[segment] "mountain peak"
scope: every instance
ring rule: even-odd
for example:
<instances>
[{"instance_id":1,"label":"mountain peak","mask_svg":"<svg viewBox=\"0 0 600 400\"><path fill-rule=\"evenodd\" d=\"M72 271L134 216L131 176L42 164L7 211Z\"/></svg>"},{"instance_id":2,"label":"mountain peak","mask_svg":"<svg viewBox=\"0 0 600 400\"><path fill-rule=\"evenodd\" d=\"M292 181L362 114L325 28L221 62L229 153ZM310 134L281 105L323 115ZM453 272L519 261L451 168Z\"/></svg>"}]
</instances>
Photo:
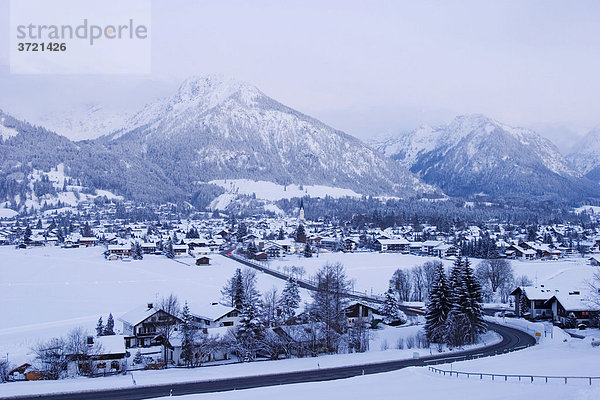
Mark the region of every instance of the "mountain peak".
<instances>
[{"instance_id":1,"label":"mountain peak","mask_svg":"<svg viewBox=\"0 0 600 400\"><path fill-rule=\"evenodd\" d=\"M212 74L204 76L193 76L188 78L181 84L176 92L170 100L170 105L175 106L181 104L199 105L206 109L212 108L222 103L233 96L237 94L245 103L250 104L252 100L262 94L257 88L248 83L223 76L223 75Z\"/></svg>"}]
</instances>

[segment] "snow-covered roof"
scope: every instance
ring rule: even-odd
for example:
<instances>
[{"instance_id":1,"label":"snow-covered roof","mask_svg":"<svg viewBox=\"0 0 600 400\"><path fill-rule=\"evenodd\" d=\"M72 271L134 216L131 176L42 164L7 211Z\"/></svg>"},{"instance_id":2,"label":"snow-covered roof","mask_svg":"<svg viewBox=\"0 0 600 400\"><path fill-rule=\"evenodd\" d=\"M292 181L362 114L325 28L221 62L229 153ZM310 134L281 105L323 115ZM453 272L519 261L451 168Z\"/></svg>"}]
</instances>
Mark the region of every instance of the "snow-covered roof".
<instances>
[{"instance_id":1,"label":"snow-covered roof","mask_svg":"<svg viewBox=\"0 0 600 400\"><path fill-rule=\"evenodd\" d=\"M408 245L409 243L409 241L404 238L399 238L397 239L377 239L378 242L383 245L392 245L396 244L403 245Z\"/></svg>"},{"instance_id":2,"label":"snow-covered roof","mask_svg":"<svg viewBox=\"0 0 600 400\"><path fill-rule=\"evenodd\" d=\"M105 336L95 337L93 340L101 345L101 354L121 354L126 352L125 344L125 340L123 335L109 335Z\"/></svg>"},{"instance_id":3,"label":"snow-covered roof","mask_svg":"<svg viewBox=\"0 0 600 400\"><path fill-rule=\"evenodd\" d=\"M232 311L236 311L236 307L225 306L221 304L213 304L199 305L195 306L188 303L190 308L190 312L194 315L201 318L210 320L215 321L226 315Z\"/></svg>"},{"instance_id":4,"label":"snow-covered roof","mask_svg":"<svg viewBox=\"0 0 600 400\"><path fill-rule=\"evenodd\" d=\"M593 303L588 300L587 296L579 294L556 293L548 300L551 301L553 296L553 298L556 298L566 311L595 311L600 309L600 307Z\"/></svg>"},{"instance_id":5,"label":"snow-covered roof","mask_svg":"<svg viewBox=\"0 0 600 400\"><path fill-rule=\"evenodd\" d=\"M119 318L119 320L127 323L134 326L143 321L147 318L155 314L159 310L153 307L149 308L145 305L134 309L126 313Z\"/></svg>"}]
</instances>

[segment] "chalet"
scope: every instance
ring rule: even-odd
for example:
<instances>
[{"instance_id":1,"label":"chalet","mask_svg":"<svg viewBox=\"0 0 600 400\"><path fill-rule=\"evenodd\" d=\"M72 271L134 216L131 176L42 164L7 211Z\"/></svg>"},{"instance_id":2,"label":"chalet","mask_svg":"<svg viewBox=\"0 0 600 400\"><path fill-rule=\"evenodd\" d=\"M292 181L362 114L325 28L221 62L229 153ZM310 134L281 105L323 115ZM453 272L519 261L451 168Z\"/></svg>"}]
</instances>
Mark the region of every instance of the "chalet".
<instances>
[{"instance_id":1,"label":"chalet","mask_svg":"<svg viewBox=\"0 0 600 400\"><path fill-rule=\"evenodd\" d=\"M94 237L81 237L79 240L79 241L80 246L88 247L92 246L96 246L98 242L98 239Z\"/></svg>"},{"instance_id":2,"label":"chalet","mask_svg":"<svg viewBox=\"0 0 600 400\"><path fill-rule=\"evenodd\" d=\"M373 315L378 312L376 307L372 305L365 302L359 301L352 301L344 310L349 325L354 323L357 319L363 319L367 324L373 319Z\"/></svg>"},{"instance_id":3,"label":"chalet","mask_svg":"<svg viewBox=\"0 0 600 400\"><path fill-rule=\"evenodd\" d=\"M403 238L398 239L375 239L374 246L376 251L387 252L400 252L407 253L410 249L410 245L409 241Z\"/></svg>"},{"instance_id":4,"label":"chalet","mask_svg":"<svg viewBox=\"0 0 600 400\"><path fill-rule=\"evenodd\" d=\"M515 298L515 315L519 317L529 316L534 319L541 318L553 318L552 304L546 302L558 291L545 288L544 284L538 287L536 286L517 287L510 295Z\"/></svg>"},{"instance_id":5,"label":"chalet","mask_svg":"<svg viewBox=\"0 0 600 400\"><path fill-rule=\"evenodd\" d=\"M259 252L254 255L254 259L258 261L266 261L268 258L268 254L264 252Z\"/></svg>"},{"instance_id":6,"label":"chalet","mask_svg":"<svg viewBox=\"0 0 600 400\"><path fill-rule=\"evenodd\" d=\"M192 314L192 319L195 325L200 328L231 327L238 326L240 311L234 307L225 306L218 303L211 303L210 305L197 307L190 305L190 309Z\"/></svg>"},{"instance_id":7,"label":"chalet","mask_svg":"<svg viewBox=\"0 0 600 400\"><path fill-rule=\"evenodd\" d=\"M344 246L346 251L355 251L358 246L358 240L353 239L349 238L345 238L347 239L344 239Z\"/></svg>"},{"instance_id":8,"label":"chalet","mask_svg":"<svg viewBox=\"0 0 600 400\"><path fill-rule=\"evenodd\" d=\"M107 259L112 260L127 258L131 256L131 247L126 245L109 245L105 254Z\"/></svg>"},{"instance_id":9,"label":"chalet","mask_svg":"<svg viewBox=\"0 0 600 400\"><path fill-rule=\"evenodd\" d=\"M143 254L153 254L155 253L157 248L156 243L149 242L145 242L141 244Z\"/></svg>"},{"instance_id":10,"label":"chalet","mask_svg":"<svg viewBox=\"0 0 600 400\"><path fill-rule=\"evenodd\" d=\"M443 244L443 242L435 240L427 240L422 243L421 253L425 255L433 256L434 254L434 248L435 248Z\"/></svg>"},{"instance_id":11,"label":"chalet","mask_svg":"<svg viewBox=\"0 0 600 400\"><path fill-rule=\"evenodd\" d=\"M182 245L173 245L173 251L175 255L175 257L184 257L188 255L188 251L189 249L188 245L184 245L186 244Z\"/></svg>"},{"instance_id":12,"label":"chalet","mask_svg":"<svg viewBox=\"0 0 600 400\"><path fill-rule=\"evenodd\" d=\"M567 293L557 292L549 299L545 303L551 307L554 317L554 321L562 324L566 326L576 327L582 324L588 326L594 325L593 321L598 317L598 313L600 309L598 305L591 302L578 291L571 291Z\"/></svg>"},{"instance_id":13,"label":"chalet","mask_svg":"<svg viewBox=\"0 0 600 400\"><path fill-rule=\"evenodd\" d=\"M448 244L442 244L440 245L435 247L432 251L432 255L436 257L443 258L447 258L452 256L456 256L460 255L460 250L461 249L456 246Z\"/></svg>"},{"instance_id":14,"label":"chalet","mask_svg":"<svg viewBox=\"0 0 600 400\"><path fill-rule=\"evenodd\" d=\"M205 265L209 265L210 263L210 258L208 257L200 257L196 259L196 265L198 266Z\"/></svg>"},{"instance_id":15,"label":"chalet","mask_svg":"<svg viewBox=\"0 0 600 400\"><path fill-rule=\"evenodd\" d=\"M273 332L277 334L286 345L288 355L293 355L298 357L302 357L310 355L315 356L327 350L327 325L323 322L315 322L311 323L292 325L284 325L273 328Z\"/></svg>"},{"instance_id":16,"label":"chalet","mask_svg":"<svg viewBox=\"0 0 600 400\"><path fill-rule=\"evenodd\" d=\"M193 356L192 365L196 365L207 362L227 360L231 358L231 357L226 346L212 346L203 352L198 348L194 349ZM169 340L171 346L173 350L171 361L178 365L186 365L187 361L183 359L182 354L183 334L181 331L175 333ZM205 330L202 331L198 334L207 338L219 340L220 339L224 339L228 333L229 328L225 327L214 328L209 331Z\"/></svg>"},{"instance_id":17,"label":"chalet","mask_svg":"<svg viewBox=\"0 0 600 400\"><path fill-rule=\"evenodd\" d=\"M511 245L506 249L505 253L508 258L517 258L526 260L530 260L534 259L537 255L536 251L530 248L526 249L518 245Z\"/></svg>"},{"instance_id":18,"label":"chalet","mask_svg":"<svg viewBox=\"0 0 600 400\"><path fill-rule=\"evenodd\" d=\"M25 363L9 371L8 376L8 381L38 380L42 379L42 375L33 368L31 364Z\"/></svg>"},{"instance_id":19,"label":"chalet","mask_svg":"<svg viewBox=\"0 0 600 400\"><path fill-rule=\"evenodd\" d=\"M267 243L263 248L263 252L267 254L269 258L275 258L284 257L286 253L285 249L281 246L276 243L272 242L267 242Z\"/></svg>"},{"instance_id":20,"label":"chalet","mask_svg":"<svg viewBox=\"0 0 600 400\"><path fill-rule=\"evenodd\" d=\"M116 373L123 370L126 366L126 358L127 352L123 335L109 335L97 337L88 336L87 341L87 345L90 350L87 355L69 355L70 361L67 367L69 375L82 374L95 374Z\"/></svg>"},{"instance_id":21,"label":"chalet","mask_svg":"<svg viewBox=\"0 0 600 400\"><path fill-rule=\"evenodd\" d=\"M333 251L337 250L339 246L339 242L338 239L329 237L322 237L319 243L319 248L325 249L328 250Z\"/></svg>"},{"instance_id":22,"label":"chalet","mask_svg":"<svg viewBox=\"0 0 600 400\"><path fill-rule=\"evenodd\" d=\"M160 345L162 343L160 337L161 332L166 327L175 325L177 331L177 327L182 322L179 318L160 309L155 308L151 302L146 305L135 309L125 314L119 318L123 325L122 331L125 336L125 344L127 348L136 347L144 347Z\"/></svg>"}]
</instances>

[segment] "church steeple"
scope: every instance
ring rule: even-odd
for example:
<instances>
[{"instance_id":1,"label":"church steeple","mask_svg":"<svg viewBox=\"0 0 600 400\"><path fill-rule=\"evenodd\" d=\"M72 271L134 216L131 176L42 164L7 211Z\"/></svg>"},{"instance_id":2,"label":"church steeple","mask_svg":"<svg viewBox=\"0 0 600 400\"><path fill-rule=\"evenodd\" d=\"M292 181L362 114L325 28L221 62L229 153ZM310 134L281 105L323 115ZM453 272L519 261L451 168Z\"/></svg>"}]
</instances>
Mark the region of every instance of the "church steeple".
<instances>
[{"instance_id":1,"label":"church steeple","mask_svg":"<svg viewBox=\"0 0 600 400\"><path fill-rule=\"evenodd\" d=\"M303 199L301 199L300 204L299 216L299 220L304 221L305 219L305 212L304 208Z\"/></svg>"}]
</instances>

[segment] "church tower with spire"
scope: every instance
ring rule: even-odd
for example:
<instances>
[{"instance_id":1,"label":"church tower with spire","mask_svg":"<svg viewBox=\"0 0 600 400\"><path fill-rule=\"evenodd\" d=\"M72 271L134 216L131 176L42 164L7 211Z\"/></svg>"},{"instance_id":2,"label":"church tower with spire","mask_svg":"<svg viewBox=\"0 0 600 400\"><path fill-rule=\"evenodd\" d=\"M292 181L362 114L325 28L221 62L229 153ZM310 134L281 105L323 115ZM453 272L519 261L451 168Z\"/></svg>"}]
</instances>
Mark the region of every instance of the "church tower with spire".
<instances>
[{"instance_id":1,"label":"church tower with spire","mask_svg":"<svg viewBox=\"0 0 600 400\"><path fill-rule=\"evenodd\" d=\"M305 221L305 212L304 207L303 200L302 198L300 202L299 213L299 217L298 217L300 221Z\"/></svg>"}]
</instances>

